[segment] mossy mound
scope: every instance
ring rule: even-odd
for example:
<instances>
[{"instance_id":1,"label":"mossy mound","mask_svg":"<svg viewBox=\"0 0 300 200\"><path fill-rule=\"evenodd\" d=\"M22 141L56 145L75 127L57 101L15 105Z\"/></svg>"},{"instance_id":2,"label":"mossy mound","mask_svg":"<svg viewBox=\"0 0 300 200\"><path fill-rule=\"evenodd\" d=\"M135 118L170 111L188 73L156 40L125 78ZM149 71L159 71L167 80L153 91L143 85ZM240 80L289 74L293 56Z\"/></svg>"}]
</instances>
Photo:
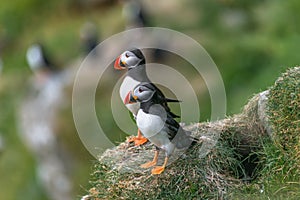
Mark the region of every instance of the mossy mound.
<instances>
[{"instance_id":1,"label":"mossy mound","mask_svg":"<svg viewBox=\"0 0 300 200\"><path fill-rule=\"evenodd\" d=\"M268 108L268 113L271 124L274 130L273 131L272 137L277 145L281 148L288 153L294 154L295 158L300 161L300 67L296 67L291 69L278 78L273 87L271 87L269 94Z\"/></svg>"},{"instance_id":2,"label":"mossy mound","mask_svg":"<svg viewBox=\"0 0 300 200\"><path fill-rule=\"evenodd\" d=\"M299 121L300 117L300 68L296 67L283 74L269 90L254 96L243 109L242 113L220 121L204 123L197 123L183 127L187 130L191 131L193 136L201 141L175 158L161 175L151 175L150 169L140 169L140 165L152 159L155 147L149 143L140 147L135 147L125 142L114 148L106 151L95 164L91 180L91 188L83 200L94 199L229 199L238 199L248 197L252 199L266 199L275 198L300 199L299 185L300 163ZM162 161L163 157L158 160Z\"/></svg>"},{"instance_id":3,"label":"mossy mound","mask_svg":"<svg viewBox=\"0 0 300 200\"><path fill-rule=\"evenodd\" d=\"M149 143L140 147L135 147L125 142L112 149L108 149L94 166L91 183L92 187L89 191L89 195L84 199L185 199L224 199L231 195L230 191L237 189L245 182L253 178L256 165L249 166L248 159L251 153L260 146L259 138L267 135L258 117L258 104L260 96L256 95L248 103L241 114L220 121L204 123L196 123L184 127L184 129L191 131L194 137L200 139L200 142L181 153L179 157L173 156L175 158L162 174L158 175L151 175L151 169L141 169L140 165L152 159L154 154L155 147ZM163 156L158 160L163 161Z\"/></svg>"},{"instance_id":4,"label":"mossy mound","mask_svg":"<svg viewBox=\"0 0 300 200\"><path fill-rule=\"evenodd\" d=\"M257 175L257 179L250 184L245 185L235 192L235 197L239 198L264 199L283 199L296 200L300 199L300 150L300 134L300 67L295 67L282 74L275 83L265 94L267 100L262 113L264 123L270 137L263 138L261 148L254 152L257 156L260 168Z\"/></svg>"},{"instance_id":5,"label":"mossy mound","mask_svg":"<svg viewBox=\"0 0 300 200\"><path fill-rule=\"evenodd\" d=\"M285 169L286 176L296 176L299 181L300 167L300 67L295 67L282 74L282 76L278 78L274 85L270 88L268 97L269 97L267 114L268 113L270 123L273 130L271 135L275 145L281 153L281 155L284 159L285 162L275 168L274 172L278 171L282 172L282 168L286 168Z\"/></svg>"},{"instance_id":6,"label":"mossy mound","mask_svg":"<svg viewBox=\"0 0 300 200\"><path fill-rule=\"evenodd\" d=\"M128 144L123 143L114 149L105 152L96 164L95 164L91 182L93 186L89 191L89 199L168 199L221 199L227 194L228 190L238 186L241 182L238 178L237 168L241 168L240 163L230 145L224 142L219 142L207 156L203 157L199 154L202 144L197 144L182 154L180 158L169 165L165 171L159 175L151 175L151 169L141 169L139 166L147 161L151 160L154 153L154 147L149 143L141 147L128 147Z\"/></svg>"}]
</instances>

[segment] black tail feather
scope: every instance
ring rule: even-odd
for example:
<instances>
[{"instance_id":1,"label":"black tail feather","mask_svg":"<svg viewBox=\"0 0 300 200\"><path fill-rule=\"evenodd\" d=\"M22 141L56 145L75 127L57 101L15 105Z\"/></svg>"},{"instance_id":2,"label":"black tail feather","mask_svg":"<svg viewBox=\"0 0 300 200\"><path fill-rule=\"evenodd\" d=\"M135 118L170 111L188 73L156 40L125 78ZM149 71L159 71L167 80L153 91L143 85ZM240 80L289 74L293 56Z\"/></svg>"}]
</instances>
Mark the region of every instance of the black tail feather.
<instances>
[{"instance_id":1,"label":"black tail feather","mask_svg":"<svg viewBox=\"0 0 300 200\"><path fill-rule=\"evenodd\" d=\"M174 102L181 103L182 101L181 100L173 99L166 98L166 101L169 102Z\"/></svg>"}]
</instances>

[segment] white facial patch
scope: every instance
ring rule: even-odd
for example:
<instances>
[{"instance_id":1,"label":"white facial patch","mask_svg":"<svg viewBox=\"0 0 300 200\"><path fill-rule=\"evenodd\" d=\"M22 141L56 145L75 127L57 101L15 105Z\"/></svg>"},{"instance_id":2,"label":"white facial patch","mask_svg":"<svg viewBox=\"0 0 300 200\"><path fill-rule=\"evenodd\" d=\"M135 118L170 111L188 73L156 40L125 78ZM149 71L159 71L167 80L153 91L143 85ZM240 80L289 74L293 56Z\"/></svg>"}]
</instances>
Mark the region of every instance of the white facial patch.
<instances>
[{"instance_id":1,"label":"white facial patch","mask_svg":"<svg viewBox=\"0 0 300 200\"><path fill-rule=\"evenodd\" d=\"M123 53L121 57L121 61L125 62L127 67L132 67L136 66L140 63L141 59L139 59L136 55L129 51L127 51Z\"/></svg>"}]
</instances>

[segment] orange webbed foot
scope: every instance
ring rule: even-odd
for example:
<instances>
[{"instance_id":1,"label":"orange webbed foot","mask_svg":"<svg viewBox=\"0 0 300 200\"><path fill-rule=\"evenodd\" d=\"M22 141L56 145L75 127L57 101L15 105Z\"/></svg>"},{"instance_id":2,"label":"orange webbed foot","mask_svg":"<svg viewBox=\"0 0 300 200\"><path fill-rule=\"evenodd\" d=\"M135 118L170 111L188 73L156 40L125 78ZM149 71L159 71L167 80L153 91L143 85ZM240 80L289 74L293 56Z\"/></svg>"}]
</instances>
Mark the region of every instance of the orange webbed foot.
<instances>
[{"instance_id":1,"label":"orange webbed foot","mask_svg":"<svg viewBox=\"0 0 300 200\"><path fill-rule=\"evenodd\" d=\"M132 143L130 142L134 142L135 146L138 146L144 144L148 141L148 139L144 137L132 137L128 139L127 142Z\"/></svg>"},{"instance_id":2,"label":"orange webbed foot","mask_svg":"<svg viewBox=\"0 0 300 200\"><path fill-rule=\"evenodd\" d=\"M139 129L138 132L137 137L133 137L128 140L128 142L134 142L136 147L137 146L138 146L143 144L147 142L149 140L143 136L140 131Z\"/></svg>"},{"instance_id":3,"label":"orange webbed foot","mask_svg":"<svg viewBox=\"0 0 300 200\"><path fill-rule=\"evenodd\" d=\"M155 167L154 169L152 169L151 173L155 175L161 174L165 169L165 166L159 166Z\"/></svg>"},{"instance_id":4,"label":"orange webbed foot","mask_svg":"<svg viewBox=\"0 0 300 200\"><path fill-rule=\"evenodd\" d=\"M154 175L156 175L160 174L164 171L168 161L168 157L166 157L163 165L162 166L158 166L153 169L152 169L151 173Z\"/></svg>"},{"instance_id":5,"label":"orange webbed foot","mask_svg":"<svg viewBox=\"0 0 300 200\"><path fill-rule=\"evenodd\" d=\"M144 137L140 137L142 138L137 138L134 140L135 146L138 146L144 144L148 141L148 139Z\"/></svg>"}]
</instances>

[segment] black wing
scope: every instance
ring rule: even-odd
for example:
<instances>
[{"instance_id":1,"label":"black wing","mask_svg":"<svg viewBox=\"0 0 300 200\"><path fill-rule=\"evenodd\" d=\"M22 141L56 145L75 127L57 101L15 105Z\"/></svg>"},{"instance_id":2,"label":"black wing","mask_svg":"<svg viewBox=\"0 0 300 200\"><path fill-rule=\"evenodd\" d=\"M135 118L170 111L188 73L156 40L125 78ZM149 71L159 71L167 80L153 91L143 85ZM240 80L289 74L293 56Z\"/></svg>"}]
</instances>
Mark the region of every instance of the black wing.
<instances>
[{"instance_id":1,"label":"black wing","mask_svg":"<svg viewBox=\"0 0 300 200\"><path fill-rule=\"evenodd\" d=\"M169 112L167 112L167 118L165 124L165 128L167 128L166 131L168 134L169 139L171 140L175 137L179 130L181 128L179 124L172 116L173 113Z\"/></svg>"},{"instance_id":2,"label":"black wing","mask_svg":"<svg viewBox=\"0 0 300 200\"><path fill-rule=\"evenodd\" d=\"M177 146L176 147L180 149L188 147L192 144L197 142L197 140L195 138L191 137L190 132L185 131L179 124L177 121L175 121L173 117L171 117L170 113L168 113L164 128L168 135L168 137L172 143L173 143Z\"/></svg>"}]
</instances>

